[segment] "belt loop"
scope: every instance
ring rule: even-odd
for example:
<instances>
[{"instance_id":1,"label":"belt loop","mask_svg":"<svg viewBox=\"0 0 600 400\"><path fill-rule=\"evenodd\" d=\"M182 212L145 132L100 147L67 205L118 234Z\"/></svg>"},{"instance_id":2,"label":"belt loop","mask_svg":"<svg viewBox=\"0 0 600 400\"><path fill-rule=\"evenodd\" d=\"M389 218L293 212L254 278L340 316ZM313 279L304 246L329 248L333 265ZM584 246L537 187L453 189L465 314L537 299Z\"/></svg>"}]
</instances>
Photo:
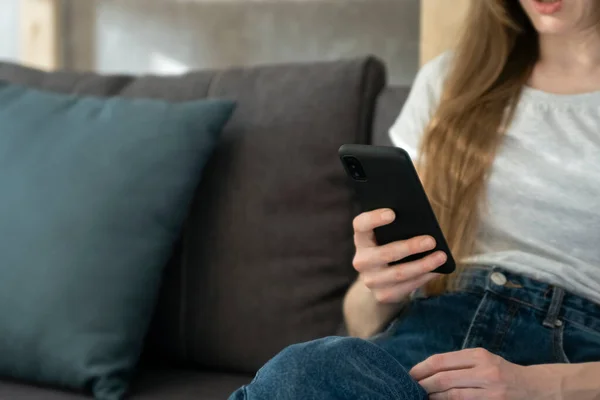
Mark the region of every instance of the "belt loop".
<instances>
[{"instance_id":1,"label":"belt loop","mask_svg":"<svg viewBox=\"0 0 600 400\"><path fill-rule=\"evenodd\" d=\"M543 322L544 327L553 328L562 326L562 321L558 320L558 316L562 305L565 292L562 288L552 287L552 296L549 308L545 319Z\"/></svg>"}]
</instances>

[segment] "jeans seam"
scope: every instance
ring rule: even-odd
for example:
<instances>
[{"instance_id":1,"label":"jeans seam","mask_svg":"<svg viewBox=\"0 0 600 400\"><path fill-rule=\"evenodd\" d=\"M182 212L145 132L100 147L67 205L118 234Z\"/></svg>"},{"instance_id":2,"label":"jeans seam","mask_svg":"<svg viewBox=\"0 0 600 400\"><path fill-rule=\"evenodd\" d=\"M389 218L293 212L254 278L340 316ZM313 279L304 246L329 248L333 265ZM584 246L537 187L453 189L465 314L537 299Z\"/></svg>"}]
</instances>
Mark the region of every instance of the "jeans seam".
<instances>
[{"instance_id":1,"label":"jeans seam","mask_svg":"<svg viewBox=\"0 0 600 400\"><path fill-rule=\"evenodd\" d=\"M561 320L568 322L573 325L574 328L585 331L587 333L600 337L600 331L595 330L585 325L562 316Z\"/></svg>"},{"instance_id":2,"label":"jeans seam","mask_svg":"<svg viewBox=\"0 0 600 400\"><path fill-rule=\"evenodd\" d=\"M492 351L496 352L499 351L503 343L504 338L509 329L516 314L518 310L519 306L518 304L512 303L509 307L506 317L502 323L496 331L491 347Z\"/></svg>"},{"instance_id":3,"label":"jeans seam","mask_svg":"<svg viewBox=\"0 0 600 400\"><path fill-rule=\"evenodd\" d=\"M533 304L514 297L504 295L496 291L492 290L490 290L490 292L499 297L508 300L512 301L531 308L538 311L544 312L545 310L541 308L536 306Z\"/></svg>"},{"instance_id":4,"label":"jeans seam","mask_svg":"<svg viewBox=\"0 0 600 400\"><path fill-rule=\"evenodd\" d=\"M530 303L514 297L508 296L503 295L496 291L490 290L489 292L501 298L518 303L522 305L543 313L545 312L545 310ZM579 329L585 330L586 332L600 336L600 330L596 330L587 326L587 325L581 323L568 318L569 317L562 316L561 319L569 322L574 325Z\"/></svg>"},{"instance_id":5,"label":"jeans seam","mask_svg":"<svg viewBox=\"0 0 600 400\"><path fill-rule=\"evenodd\" d=\"M559 328L553 328L553 344L554 356L560 361L564 363L571 363L569 359L564 350L564 324Z\"/></svg>"},{"instance_id":6,"label":"jeans seam","mask_svg":"<svg viewBox=\"0 0 600 400\"><path fill-rule=\"evenodd\" d=\"M488 293L485 293L480 302L477 308L474 313L473 317L471 320L471 322L467 331L461 347L463 349L467 348L468 342L469 344L471 334L473 330L477 318L484 307L484 302L487 307L488 299Z\"/></svg>"}]
</instances>

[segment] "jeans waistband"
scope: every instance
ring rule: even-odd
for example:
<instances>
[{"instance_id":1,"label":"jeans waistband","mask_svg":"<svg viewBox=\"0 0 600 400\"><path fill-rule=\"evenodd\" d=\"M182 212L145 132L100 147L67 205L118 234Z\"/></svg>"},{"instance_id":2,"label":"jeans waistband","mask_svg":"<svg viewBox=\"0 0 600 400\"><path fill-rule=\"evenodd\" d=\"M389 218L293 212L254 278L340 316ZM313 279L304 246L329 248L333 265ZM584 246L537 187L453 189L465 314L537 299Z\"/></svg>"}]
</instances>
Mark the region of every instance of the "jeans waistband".
<instances>
[{"instance_id":1,"label":"jeans waistband","mask_svg":"<svg viewBox=\"0 0 600 400\"><path fill-rule=\"evenodd\" d=\"M563 320L571 322L600 332L600 305L580 296L567 292L562 288L538 281L528 277L512 273L497 267L484 267L474 266L468 268L457 277L456 290L460 292L467 292L479 294L490 293L511 300L540 311L544 316L544 326L560 326Z\"/></svg>"}]
</instances>

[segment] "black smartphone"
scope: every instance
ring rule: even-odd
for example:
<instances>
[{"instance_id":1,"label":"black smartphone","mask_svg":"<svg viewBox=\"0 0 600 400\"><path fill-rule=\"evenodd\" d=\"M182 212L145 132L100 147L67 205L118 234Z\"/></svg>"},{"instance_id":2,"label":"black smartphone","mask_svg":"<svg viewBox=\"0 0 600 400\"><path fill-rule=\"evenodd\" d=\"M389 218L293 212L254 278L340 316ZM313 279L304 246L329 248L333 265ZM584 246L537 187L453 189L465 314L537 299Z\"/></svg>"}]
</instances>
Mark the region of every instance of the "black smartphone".
<instances>
[{"instance_id":1,"label":"black smartphone","mask_svg":"<svg viewBox=\"0 0 600 400\"><path fill-rule=\"evenodd\" d=\"M409 155L405 150L395 147L383 147L368 145L345 144L339 150L340 158L364 211L386 208L392 209L396 215L396 219L390 224L376 229L375 234L378 244L382 245L423 235L429 235L436 239L436 249L420 254L411 256L398 262L405 262L420 259L436 251L444 251L447 256L447 262L433 272L444 274L449 274L455 271L456 264L430 203L417 174L416 169Z\"/></svg>"}]
</instances>

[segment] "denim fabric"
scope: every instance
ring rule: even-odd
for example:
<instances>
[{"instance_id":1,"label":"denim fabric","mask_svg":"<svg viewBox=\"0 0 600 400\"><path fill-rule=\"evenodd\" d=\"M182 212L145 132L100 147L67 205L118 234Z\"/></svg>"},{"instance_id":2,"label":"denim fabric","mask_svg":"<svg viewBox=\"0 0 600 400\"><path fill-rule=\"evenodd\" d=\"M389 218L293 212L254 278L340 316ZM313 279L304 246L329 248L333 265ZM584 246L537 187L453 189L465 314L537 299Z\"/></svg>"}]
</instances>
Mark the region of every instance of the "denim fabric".
<instances>
[{"instance_id":1,"label":"denim fabric","mask_svg":"<svg viewBox=\"0 0 600 400\"><path fill-rule=\"evenodd\" d=\"M520 365L600 361L600 306L561 289L495 268L470 268L459 277L456 291L438 297L426 298L419 292L400 317L383 332L370 340L342 337L331 337L289 347L275 357L259 371L252 383L235 392L229 400L288 399L381 399L426 400L426 392L407 375L410 368L432 355L468 348L481 347Z\"/></svg>"}]
</instances>

